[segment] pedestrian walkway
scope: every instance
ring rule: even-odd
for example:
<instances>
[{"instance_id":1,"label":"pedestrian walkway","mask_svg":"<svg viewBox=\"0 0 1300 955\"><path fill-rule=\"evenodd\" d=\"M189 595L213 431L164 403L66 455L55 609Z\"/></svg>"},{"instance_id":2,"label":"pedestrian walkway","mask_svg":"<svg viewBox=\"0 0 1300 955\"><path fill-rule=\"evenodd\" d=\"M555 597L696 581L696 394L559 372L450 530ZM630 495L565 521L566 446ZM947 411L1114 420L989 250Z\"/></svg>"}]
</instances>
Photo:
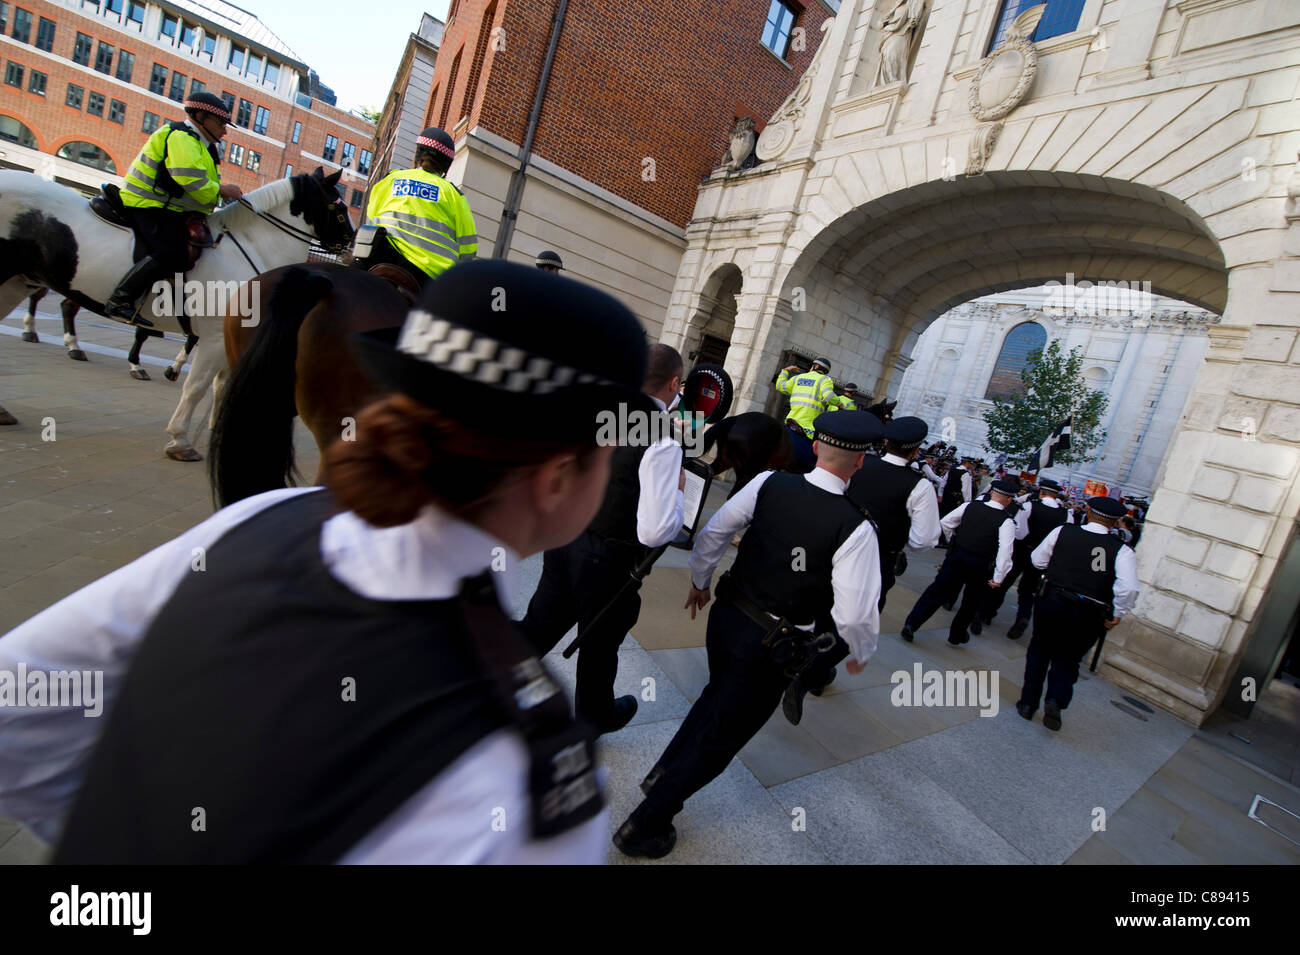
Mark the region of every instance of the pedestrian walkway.
<instances>
[{"instance_id":1,"label":"pedestrian walkway","mask_svg":"<svg viewBox=\"0 0 1300 955\"><path fill-rule=\"evenodd\" d=\"M690 800L676 821L680 841L663 863L1300 862L1300 848L1247 816L1256 794L1300 814L1296 753L1300 690L1275 683L1249 722L1219 714L1198 731L1085 672L1058 734L1015 714L1026 641L1004 637L1015 612L1010 594L995 624L961 648L946 644L949 614L939 611L909 645L897 636L907 611L935 573L942 551L910 556L911 566L887 598L878 653L860 676L841 673L822 699L808 698L801 726L793 727L778 712L719 778ZM0 335L0 400L21 422L0 430L0 632L204 519L212 511L204 466L168 461L161 454L178 384L131 381L123 358L93 353L87 364L67 360L55 325L41 324L42 345L19 342L11 316ZM634 693L642 703L631 725L600 743L614 826L639 800L638 784L667 744L707 679L704 614L693 622L685 610L687 553L670 549L642 588L642 618L622 650L617 693ZM925 671L971 670L997 677L997 714L981 717L979 707L894 706L894 681L911 681L918 665ZM40 862L44 847L13 823L0 819L0 864ZM124 353L130 332L86 325L80 331L87 342ZM540 574L541 555L526 560L515 597L520 614ZM315 446L300 425L296 441L303 474L315 473ZM556 651L547 660L571 689L574 666ZM1287 833L1287 814L1266 806L1260 811L1275 828ZM206 445L206 408L196 418L195 446ZM42 421L55 418L57 440L41 441ZM719 506L728 488L719 485L709 503ZM610 862L628 861L611 847Z\"/></svg>"}]
</instances>

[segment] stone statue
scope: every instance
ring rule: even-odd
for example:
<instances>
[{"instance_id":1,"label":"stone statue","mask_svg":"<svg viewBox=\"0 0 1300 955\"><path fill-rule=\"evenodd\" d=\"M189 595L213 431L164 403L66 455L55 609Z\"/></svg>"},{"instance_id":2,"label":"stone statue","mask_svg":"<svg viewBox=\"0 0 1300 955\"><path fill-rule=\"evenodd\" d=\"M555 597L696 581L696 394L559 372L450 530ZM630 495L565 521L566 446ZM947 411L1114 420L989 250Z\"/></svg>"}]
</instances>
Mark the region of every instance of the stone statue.
<instances>
[{"instance_id":1,"label":"stone statue","mask_svg":"<svg viewBox=\"0 0 1300 955\"><path fill-rule=\"evenodd\" d=\"M881 26L884 36L879 47L879 64L877 74L876 86L888 85L904 80L913 43L918 31L924 8L924 0L900 0Z\"/></svg>"},{"instance_id":2,"label":"stone statue","mask_svg":"<svg viewBox=\"0 0 1300 955\"><path fill-rule=\"evenodd\" d=\"M750 117L744 117L737 121L730 134L731 144L723 166L729 170L738 170L744 167L746 162L753 153L756 140L755 121Z\"/></svg>"}]
</instances>

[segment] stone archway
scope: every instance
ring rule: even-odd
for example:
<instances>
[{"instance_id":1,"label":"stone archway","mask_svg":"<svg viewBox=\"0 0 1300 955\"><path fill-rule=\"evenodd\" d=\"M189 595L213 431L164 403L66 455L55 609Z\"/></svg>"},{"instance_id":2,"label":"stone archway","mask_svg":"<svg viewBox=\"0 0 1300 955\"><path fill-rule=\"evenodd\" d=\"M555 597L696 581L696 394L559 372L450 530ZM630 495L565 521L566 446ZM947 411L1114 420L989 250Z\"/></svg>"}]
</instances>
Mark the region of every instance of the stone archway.
<instances>
[{"instance_id":1,"label":"stone archway","mask_svg":"<svg viewBox=\"0 0 1300 955\"><path fill-rule=\"evenodd\" d=\"M740 268L732 262L717 267L709 277L696 298L695 309L689 323L689 330L681 349L688 366L700 362L724 364L730 348L743 280Z\"/></svg>"}]
</instances>

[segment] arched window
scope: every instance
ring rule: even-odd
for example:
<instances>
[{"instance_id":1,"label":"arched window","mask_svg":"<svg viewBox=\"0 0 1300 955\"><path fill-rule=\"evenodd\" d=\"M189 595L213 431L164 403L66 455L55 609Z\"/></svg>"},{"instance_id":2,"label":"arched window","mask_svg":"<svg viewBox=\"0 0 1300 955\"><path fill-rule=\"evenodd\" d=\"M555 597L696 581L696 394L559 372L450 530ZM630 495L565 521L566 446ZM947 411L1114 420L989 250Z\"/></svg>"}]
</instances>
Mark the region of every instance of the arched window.
<instances>
[{"instance_id":1,"label":"arched window","mask_svg":"<svg viewBox=\"0 0 1300 955\"><path fill-rule=\"evenodd\" d=\"M935 365L935 370L931 383L933 391L946 391L952 388L959 358L958 354L954 349L948 348L941 352Z\"/></svg>"},{"instance_id":2,"label":"arched window","mask_svg":"<svg viewBox=\"0 0 1300 955\"><path fill-rule=\"evenodd\" d=\"M0 139L10 141L31 149L37 149L38 145L35 137L30 129L13 117L5 115L0 115Z\"/></svg>"},{"instance_id":3,"label":"arched window","mask_svg":"<svg viewBox=\"0 0 1300 955\"><path fill-rule=\"evenodd\" d=\"M990 379L985 398L1006 397L1022 393L1024 389L1021 374L1028 364L1031 352L1043 350L1047 342L1047 333L1044 327L1034 322L1027 322L1016 326L1007 334Z\"/></svg>"},{"instance_id":4,"label":"arched window","mask_svg":"<svg viewBox=\"0 0 1300 955\"><path fill-rule=\"evenodd\" d=\"M474 107L480 83L481 73L496 13L496 3L492 2L484 14L477 40L462 106L462 118L469 115Z\"/></svg>"},{"instance_id":5,"label":"arched window","mask_svg":"<svg viewBox=\"0 0 1300 955\"><path fill-rule=\"evenodd\" d=\"M57 157L95 168L112 174L116 174L115 164L107 152L94 144L82 141L74 141L61 146L57 153Z\"/></svg>"}]
</instances>

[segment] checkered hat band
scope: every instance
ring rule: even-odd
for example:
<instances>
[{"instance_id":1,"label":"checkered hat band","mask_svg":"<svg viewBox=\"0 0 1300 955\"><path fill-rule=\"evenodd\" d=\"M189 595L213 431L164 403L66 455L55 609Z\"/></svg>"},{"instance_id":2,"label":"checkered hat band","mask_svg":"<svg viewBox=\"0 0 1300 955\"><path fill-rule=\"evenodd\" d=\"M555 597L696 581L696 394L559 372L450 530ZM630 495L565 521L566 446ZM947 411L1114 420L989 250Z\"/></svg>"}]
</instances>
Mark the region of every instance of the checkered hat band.
<instances>
[{"instance_id":1,"label":"checkered hat band","mask_svg":"<svg viewBox=\"0 0 1300 955\"><path fill-rule=\"evenodd\" d=\"M202 102L187 100L182 103L185 110L196 110L209 112L227 121L231 118L230 112L226 109Z\"/></svg>"},{"instance_id":2,"label":"checkered hat band","mask_svg":"<svg viewBox=\"0 0 1300 955\"><path fill-rule=\"evenodd\" d=\"M418 136L416 140L417 144L432 148L442 153L450 158L454 158L454 148L449 148L444 144L434 139L422 136Z\"/></svg>"},{"instance_id":3,"label":"checkered hat band","mask_svg":"<svg viewBox=\"0 0 1300 955\"><path fill-rule=\"evenodd\" d=\"M856 442L832 436L820 431L816 431L816 440L827 445L847 450L856 451L863 451L869 448L871 442Z\"/></svg>"},{"instance_id":4,"label":"checkered hat band","mask_svg":"<svg viewBox=\"0 0 1300 955\"><path fill-rule=\"evenodd\" d=\"M563 365L433 315L427 311L417 310L409 313L398 342L398 350L444 370L503 391L519 394L542 396L566 387L589 384L612 385L607 379Z\"/></svg>"}]
</instances>

